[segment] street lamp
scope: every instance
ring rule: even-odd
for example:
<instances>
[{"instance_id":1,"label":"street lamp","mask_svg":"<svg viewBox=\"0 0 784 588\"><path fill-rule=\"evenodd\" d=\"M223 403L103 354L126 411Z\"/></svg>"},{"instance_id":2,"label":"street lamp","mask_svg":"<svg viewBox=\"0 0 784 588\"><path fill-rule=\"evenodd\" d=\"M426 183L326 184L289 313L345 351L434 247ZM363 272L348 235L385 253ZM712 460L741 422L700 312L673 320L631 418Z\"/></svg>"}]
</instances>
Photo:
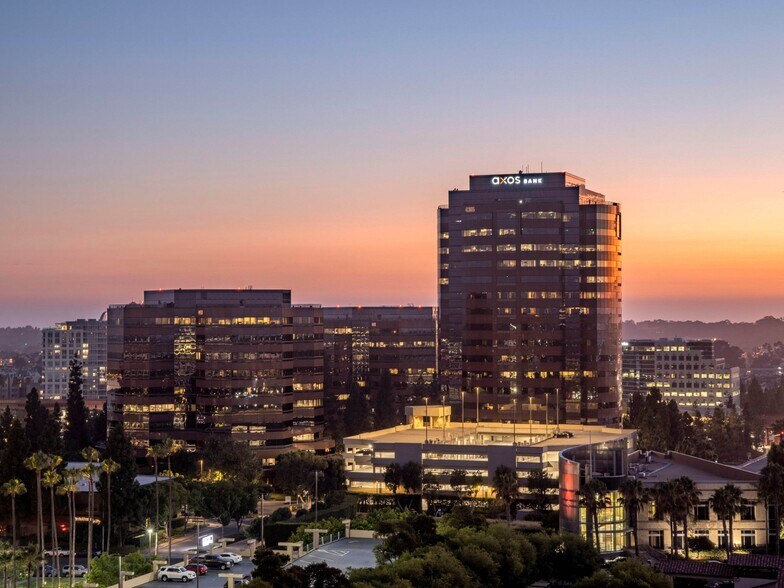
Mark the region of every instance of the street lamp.
<instances>
[{"instance_id":1,"label":"street lamp","mask_svg":"<svg viewBox=\"0 0 784 588\"><path fill-rule=\"evenodd\" d=\"M426 436L425 434L425 441L427 444L428 440L428 420L429 422L428 412L429 400L427 396L425 398L425 416L424 420Z\"/></svg>"},{"instance_id":2,"label":"street lamp","mask_svg":"<svg viewBox=\"0 0 784 588\"><path fill-rule=\"evenodd\" d=\"M477 443L479 439L479 422L480 418L479 405L479 387L477 387L476 390L476 420L477 426L476 424L477 432Z\"/></svg>"},{"instance_id":3,"label":"street lamp","mask_svg":"<svg viewBox=\"0 0 784 588\"><path fill-rule=\"evenodd\" d=\"M203 459L199 459L200 471L200 479L203 479Z\"/></svg>"},{"instance_id":4,"label":"street lamp","mask_svg":"<svg viewBox=\"0 0 784 588\"><path fill-rule=\"evenodd\" d=\"M545 392L546 400L546 436L549 436L549 392Z\"/></svg>"},{"instance_id":5,"label":"street lamp","mask_svg":"<svg viewBox=\"0 0 784 588\"><path fill-rule=\"evenodd\" d=\"M314 471L315 481L315 522L317 525L318 521L318 471L316 471L315 473Z\"/></svg>"},{"instance_id":6,"label":"street lamp","mask_svg":"<svg viewBox=\"0 0 784 588\"><path fill-rule=\"evenodd\" d=\"M464 435L465 429L464 431L465 419L465 390L461 391L461 435Z\"/></svg>"},{"instance_id":7,"label":"street lamp","mask_svg":"<svg viewBox=\"0 0 784 588\"><path fill-rule=\"evenodd\" d=\"M442 431L443 439L445 442L446 438L446 430L445 409L445 395L442 395Z\"/></svg>"},{"instance_id":8,"label":"street lamp","mask_svg":"<svg viewBox=\"0 0 784 588\"><path fill-rule=\"evenodd\" d=\"M517 404L517 398L513 399L514 414L513 421L513 445L516 446L516 436Z\"/></svg>"}]
</instances>

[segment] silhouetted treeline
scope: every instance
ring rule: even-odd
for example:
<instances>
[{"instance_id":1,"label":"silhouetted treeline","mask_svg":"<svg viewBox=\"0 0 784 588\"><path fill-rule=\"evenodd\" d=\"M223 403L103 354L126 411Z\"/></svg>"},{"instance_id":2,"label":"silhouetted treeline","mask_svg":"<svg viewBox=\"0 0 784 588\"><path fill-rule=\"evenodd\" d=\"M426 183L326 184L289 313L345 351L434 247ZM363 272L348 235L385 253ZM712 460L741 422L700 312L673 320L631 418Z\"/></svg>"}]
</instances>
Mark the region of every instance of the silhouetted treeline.
<instances>
[{"instance_id":1,"label":"silhouetted treeline","mask_svg":"<svg viewBox=\"0 0 784 588\"><path fill-rule=\"evenodd\" d=\"M679 337L689 339L720 339L739 347L748 352L767 343L774 343L778 341L784 341L784 318L777 318L768 316L753 322L732 322L728 320L717 322L687 321L653 320L636 322L632 321L623 321L623 339L654 338L672 338Z\"/></svg>"}]
</instances>

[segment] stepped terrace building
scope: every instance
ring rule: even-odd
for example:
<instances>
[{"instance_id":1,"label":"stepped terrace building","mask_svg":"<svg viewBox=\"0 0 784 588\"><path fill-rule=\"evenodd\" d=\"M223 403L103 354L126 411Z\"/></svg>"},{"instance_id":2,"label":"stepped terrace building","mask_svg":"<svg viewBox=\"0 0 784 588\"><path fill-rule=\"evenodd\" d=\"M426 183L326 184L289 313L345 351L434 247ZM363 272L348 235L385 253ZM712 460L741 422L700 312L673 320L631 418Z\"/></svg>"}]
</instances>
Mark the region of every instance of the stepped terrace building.
<instances>
[{"instance_id":1,"label":"stepped terrace building","mask_svg":"<svg viewBox=\"0 0 784 588\"><path fill-rule=\"evenodd\" d=\"M116 380L118 388L112 394L109 419L122 424L141 454L147 446L171 438L189 450L197 450L209 439L220 436L250 445L268 464L280 453L298 448L321 452L331 450L333 443L324 437L323 408L323 314L319 306L292 306L290 290L169 290L144 292L144 303L113 306L108 311L108 359L110 376Z\"/></svg>"}]
</instances>

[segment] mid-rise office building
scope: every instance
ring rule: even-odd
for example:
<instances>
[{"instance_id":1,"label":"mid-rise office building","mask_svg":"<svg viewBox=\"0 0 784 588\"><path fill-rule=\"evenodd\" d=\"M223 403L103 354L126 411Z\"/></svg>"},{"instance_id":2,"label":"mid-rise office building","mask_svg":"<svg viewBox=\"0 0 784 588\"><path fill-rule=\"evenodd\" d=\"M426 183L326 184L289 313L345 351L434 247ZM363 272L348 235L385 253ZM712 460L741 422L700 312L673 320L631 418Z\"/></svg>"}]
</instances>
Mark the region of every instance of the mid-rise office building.
<instances>
[{"instance_id":1,"label":"mid-rise office building","mask_svg":"<svg viewBox=\"0 0 784 588\"><path fill-rule=\"evenodd\" d=\"M439 337L441 384L448 386L453 402L464 391L472 412L477 395L482 420L509 421L516 405L532 406L532 420L540 423L555 413L562 422L613 424L620 421L621 229L621 206L586 188L585 180L567 172L531 174L521 172L516 174L471 176L469 190L450 190L448 205L439 208Z\"/></svg>"},{"instance_id":2,"label":"mid-rise office building","mask_svg":"<svg viewBox=\"0 0 784 588\"><path fill-rule=\"evenodd\" d=\"M377 389L384 373L389 373L401 404L405 404L418 393L423 393L431 387L436 373L436 313L432 307L394 306L363 307L330 307L324 309L326 366L325 381L327 393L345 397L352 382L363 388Z\"/></svg>"},{"instance_id":3,"label":"mid-rise office building","mask_svg":"<svg viewBox=\"0 0 784 588\"><path fill-rule=\"evenodd\" d=\"M107 385L107 324L105 320L87 319L79 319L58 324L54 327L43 329L43 356L42 360L43 374L42 399L46 401L63 401L67 398L71 360L80 362L83 383L82 390L85 401L89 408L100 409L106 401Z\"/></svg>"},{"instance_id":4,"label":"mid-rise office building","mask_svg":"<svg viewBox=\"0 0 784 588\"><path fill-rule=\"evenodd\" d=\"M628 457L636 436L636 430L577 424L558 425L547 418L541 423L522 422L456 421L451 418L453 407L437 405L406 406L407 424L344 438L346 471L349 493L390 494L384 479L387 468L395 463L401 466L413 462L420 465L424 474L433 477L429 490L443 496L454 496L456 491L449 481L456 470L464 472L470 480L472 496L479 499L494 499L493 479L498 467L505 466L515 471L519 486L514 502L524 502L532 498L527 478L533 472L544 472L554 481L550 492L554 504L558 505L562 528L586 536L586 513L579 499L579 489L587 479L599 478L607 485L609 506L600 513L601 552L618 552L626 546L629 528L626 512L621 503L619 489L627 474Z\"/></svg>"},{"instance_id":5,"label":"mid-rise office building","mask_svg":"<svg viewBox=\"0 0 784 588\"><path fill-rule=\"evenodd\" d=\"M737 406L740 393L740 370L736 367L726 367L723 358L715 358L713 340L651 339L640 339L623 342L622 379L623 394L626 404L635 393L645 394L652 388L658 388L666 400L675 400L683 411L698 411L702 414L711 414L716 407L725 406L731 399Z\"/></svg>"},{"instance_id":6,"label":"mid-rise office building","mask_svg":"<svg viewBox=\"0 0 784 588\"><path fill-rule=\"evenodd\" d=\"M168 437L194 451L212 437L221 436L250 445L269 464L277 454L297 448L325 451L333 446L324 436L322 376L323 368L323 341L322 310L316 306L292 306L290 290L170 290L145 292L143 303L112 306L108 313L109 374L118 381L109 412L110 421L123 423L134 445L141 450Z\"/></svg>"}]
</instances>

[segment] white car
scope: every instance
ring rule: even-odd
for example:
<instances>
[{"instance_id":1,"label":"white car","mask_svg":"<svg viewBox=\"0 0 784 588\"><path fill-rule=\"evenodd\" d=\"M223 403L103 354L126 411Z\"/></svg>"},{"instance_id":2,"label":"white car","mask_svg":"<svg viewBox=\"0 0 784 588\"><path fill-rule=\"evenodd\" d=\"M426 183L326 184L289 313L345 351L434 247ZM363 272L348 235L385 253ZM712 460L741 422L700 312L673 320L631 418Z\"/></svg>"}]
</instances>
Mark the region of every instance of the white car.
<instances>
[{"instance_id":1,"label":"white car","mask_svg":"<svg viewBox=\"0 0 784 588\"><path fill-rule=\"evenodd\" d=\"M164 582L171 580L176 581L186 582L196 579L196 574L194 571L188 570L184 567L178 566L163 566L158 572L158 579Z\"/></svg>"},{"instance_id":2,"label":"white car","mask_svg":"<svg viewBox=\"0 0 784 588\"><path fill-rule=\"evenodd\" d=\"M235 564L241 563L243 560L242 556L238 554L231 552L224 552L219 555L222 555L229 558Z\"/></svg>"},{"instance_id":3,"label":"white car","mask_svg":"<svg viewBox=\"0 0 784 588\"><path fill-rule=\"evenodd\" d=\"M68 556L70 551L60 548L55 549L44 550L44 555L48 557L57 556Z\"/></svg>"},{"instance_id":4,"label":"white car","mask_svg":"<svg viewBox=\"0 0 784 588\"><path fill-rule=\"evenodd\" d=\"M88 572L87 567L78 564L73 566L73 569L71 570L70 566L64 566L62 569L62 575L66 577L73 575L73 577L84 577Z\"/></svg>"}]
</instances>

